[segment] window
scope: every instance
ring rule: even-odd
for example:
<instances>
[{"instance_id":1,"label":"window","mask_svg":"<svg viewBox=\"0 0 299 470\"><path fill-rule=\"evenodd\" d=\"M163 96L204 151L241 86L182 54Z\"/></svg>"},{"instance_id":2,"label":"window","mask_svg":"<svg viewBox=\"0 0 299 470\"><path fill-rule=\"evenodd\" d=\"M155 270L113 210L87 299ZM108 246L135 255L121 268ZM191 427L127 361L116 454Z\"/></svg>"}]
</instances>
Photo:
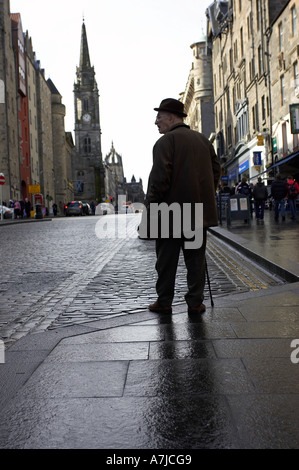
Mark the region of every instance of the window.
<instances>
[{"instance_id":1,"label":"window","mask_svg":"<svg viewBox=\"0 0 299 470\"><path fill-rule=\"evenodd\" d=\"M255 75L255 68L254 59L252 58L249 64L249 70L250 80L253 80Z\"/></svg>"},{"instance_id":2,"label":"window","mask_svg":"<svg viewBox=\"0 0 299 470\"><path fill-rule=\"evenodd\" d=\"M251 16L250 14L247 18L247 34L249 40L251 33Z\"/></svg>"},{"instance_id":3,"label":"window","mask_svg":"<svg viewBox=\"0 0 299 470\"><path fill-rule=\"evenodd\" d=\"M230 109L230 93L228 88L226 91L227 107L228 112Z\"/></svg>"},{"instance_id":4,"label":"window","mask_svg":"<svg viewBox=\"0 0 299 470\"><path fill-rule=\"evenodd\" d=\"M234 61L237 61L238 59L238 48L237 41L235 41L234 44Z\"/></svg>"},{"instance_id":5,"label":"window","mask_svg":"<svg viewBox=\"0 0 299 470\"><path fill-rule=\"evenodd\" d=\"M233 108L235 112L236 109L237 100L236 95L236 88L234 85L233 90Z\"/></svg>"},{"instance_id":6,"label":"window","mask_svg":"<svg viewBox=\"0 0 299 470\"><path fill-rule=\"evenodd\" d=\"M264 71L263 56L262 48L260 45L258 48L258 59L259 73L260 77L262 75Z\"/></svg>"},{"instance_id":7,"label":"window","mask_svg":"<svg viewBox=\"0 0 299 470\"><path fill-rule=\"evenodd\" d=\"M281 101L281 105L284 105L285 101L285 87L284 76L281 76L280 81L280 89Z\"/></svg>"},{"instance_id":8,"label":"window","mask_svg":"<svg viewBox=\"0 0 299 470\"><path fill-rule=\"evenodd\" d=\"M265 96L263 95L261 99L262 115L262 121L264 122L266 119L266 105Z\"/></svg>"},{"instance_id":9,"label":"window","mask_svg":"<svg viewBox=\"0 0 299 470\"><path fill-rule=\"evenodd\" d=\"M291 9L291 25L292 37L295 37L297 33L296 13L296 9L295 4Z\"/></svg>"},{"instance_id":10,"label":"window","mask_svg":"<svg viewBox=\"0 0 299 470\"><path fill-rule=\"evenodd\" d=\"M248 133L248 111L247 104L239 108L237 115L236 113L237 122L235 130L235 141L237 142L245 138Z\"/></svg>"},{"instance_id":11,"label":"window","mask_svg":"<svg viewBox=\"0 0 299 470\"><path fill-rule=\"evenodd\" d=\"M299 77L298 62L296 61L293 65L293 72L294 84L295 88L299 87Z\"/></svg>"},{"instance_id":12,"label":"window","mask_svg":"<svg viewBox=\"0 0 299 470\"><path fill-rule=\"evenodd\" d=\"M286 123L285 121L282 125L282 139L283 151L283 155L286 155L288 151L287 134L287 130Z\"/></svg>"},{"instance_id":13,"label":"window","mask_svg":"<svg viewBox=\"0 0 299 470\"><path fill-rule=\"evenodd\" d=\"M232 128L230 124L227 129L227 138L228 146L230 147L232 144Z\"/></svg>"},{"instance_id":14,"label":"window","mask_svg":"<svg viewBox=\"0 0 299 470\"><path fill-rule=\"evenodd\" d=\"M257 130L256 129L256 119L255 112L255 108L253 105L252 110L252 115L253 131Z\"/></svg>"},{"instance_id":15,"label":"window","mask_svg":"<svg viewBox=\"0 0 299 470\"><path fill-rule=\"evenodd\" d=\"M298 134L293 134L293 150L298 150L298 143L299 139L298 138Z\"/></svg>"},{"instance_id":16,"label":"window","mask_svg":"<svg viewBox=\"0 0 299 470\"><path fill-rule=\"evenodd\" d=\"M241 53L241 57L243 57L244 53L243 35L243 29L241 26L240 33L240 45Z\"/></svg>"},{"instance_id":17,"label":"window","mask_svg":"<svg viewBox=\"0 0 299 470\"><path fill-rule=\"evenodd\" d=\"M84 140L84 153L88 154L91 153L91 139L88 137L87 136Z\"/></svg>"},{"instance_id":18,"label":"window","mask_svg":"<svg viewBox=\"0 0 299 470\"><path fill-rule=\"evenodd\" d=\"M279 48L280 53L283 49L283 26L281 22L278 26L278 31L279 47Z\"/></svg>"},{"instance_id":19,"label":"window","mask_svg":"<svg viewBox=\"0 0 299 470\"><path fill-rule=\"evenodd\" d=\"M230 66L230 72L234 71L233 70L233 52L231 48L229 52Z\"/></svg>"},{"instance_id":20,"label":"window","mask_svg":"<svg viewBox=\"0 0 299 470\"><path fill-rule=\"evenodd\" d=\"M261 21L260 10L260 0L256 0L256 16L257 26L257 30L261 29L260 28Z\"/></svg>"},{"instance_id":21,"label":"window","mask_svg":"<svg viewBox=\"0 0 299 470\"><path fill-rule=\"evenodd\" d=\"M83 103L83 107L84 111L89 111L89 101L88 99L84 99Z\"/></svg>"}]
</instances>

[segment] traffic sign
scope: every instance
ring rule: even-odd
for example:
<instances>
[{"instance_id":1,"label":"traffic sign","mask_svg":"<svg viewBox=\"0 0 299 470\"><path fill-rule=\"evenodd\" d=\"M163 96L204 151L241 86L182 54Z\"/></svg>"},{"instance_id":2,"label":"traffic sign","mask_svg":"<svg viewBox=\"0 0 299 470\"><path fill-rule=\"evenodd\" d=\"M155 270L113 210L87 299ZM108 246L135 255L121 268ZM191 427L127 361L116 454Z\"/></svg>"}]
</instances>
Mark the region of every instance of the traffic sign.
<instances>
[{"instance_id":1,"label":"traffic sign","mask_svg":"<svg viewBox=\"0 0 299 470\"><path fill-rule=\"evenodd\" d=\"M0 174L0 185L4 185L5 183L5 176L2 174Z\"/></svg>"}]
</instances>

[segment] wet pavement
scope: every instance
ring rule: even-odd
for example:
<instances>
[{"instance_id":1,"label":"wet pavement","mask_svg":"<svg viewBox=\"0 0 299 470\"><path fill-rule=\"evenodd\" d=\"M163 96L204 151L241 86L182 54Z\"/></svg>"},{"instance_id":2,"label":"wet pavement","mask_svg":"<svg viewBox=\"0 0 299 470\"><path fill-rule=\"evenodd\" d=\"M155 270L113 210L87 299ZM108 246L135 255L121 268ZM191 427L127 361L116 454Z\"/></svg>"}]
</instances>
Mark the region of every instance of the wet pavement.
<instances>
[{"instance_id":1,"label":"wet pavement","mask_svg":"<svg viewBox=\"0 0 299 470\"><path fill-rule=\"evenodd\" d=\"M201 316L189 315L183 302L175 303L172 315L158 315L140 307L143 291L138 302L132 298L132 314L105 315L80 322L67 322L62 326L62 314L53 311L52 322L41 321L32 332L15 341L5 353L5 364L0 364L0 449L74 448L119 449L262 449L299 448L299 258L297 246L299 223L290 220L274 223L271 213L267 211L264 222L253 220L251 226L237 224L228 230L225 225L210 231L221 240L227 240L243 257L245 267L252 260L260 262L275 275L282 276L285 282L255 290L235 291L227 295L215 295L213 309L206 294L207 312ZM122 241L120 250L111 255L104 268L109 280L109 267L115 258L119 267L124 266L126 241ZM89 286L100 273L95 266L86 281ZM125 293L120 287L116 301L120 304ZM70 308L74 306L82 293L69 300ZM98 309L105 307L105 296L98 300ZM130 277L132 269L128 264L126 274ZM68 301L67 296L54 306ZM80 299L78 311L83 307Z\"/></svg>"}]
</instances>

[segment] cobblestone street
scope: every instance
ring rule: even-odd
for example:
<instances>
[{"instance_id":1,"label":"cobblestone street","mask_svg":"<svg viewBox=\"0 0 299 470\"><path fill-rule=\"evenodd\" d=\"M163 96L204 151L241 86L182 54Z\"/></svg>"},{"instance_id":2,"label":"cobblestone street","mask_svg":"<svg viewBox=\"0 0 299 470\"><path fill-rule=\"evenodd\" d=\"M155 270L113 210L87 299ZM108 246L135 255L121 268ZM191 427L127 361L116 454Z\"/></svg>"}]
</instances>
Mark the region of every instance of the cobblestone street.
<instances>
[{"instance_id":1,"label":"cobblestone street","mask_svg":"<svg viewBox=\"0 0 299 470\"><path fill-rule=\"evenodd\" d=\"M149 303L156 298L155 287L156 274L155 269L155 247L153 241L141 241L137 237L138 214L116 216L125 228L124 238L115 237L114 223L108 225L102 233L106 238L98 238L94 229L101 219L92 217L65 219L56 219L39 223L17 224L1 228L1 250L6 255L3 259L0 292L0 336L8 344L33 331L40 331L83 323L99 319L136 313L146 309ZM263 289L282 282L250 263L250 267L238 259L235 253L209 234L207 256L208 267L214 297L224 296L232 293ZM186 290L185 270L183 258L179 264L174 305L183 303ZM112 216L107 216L105 222L113 222ZM209 295L207 290L206 297L208 303Z\"/></svg>"}]
</instances>

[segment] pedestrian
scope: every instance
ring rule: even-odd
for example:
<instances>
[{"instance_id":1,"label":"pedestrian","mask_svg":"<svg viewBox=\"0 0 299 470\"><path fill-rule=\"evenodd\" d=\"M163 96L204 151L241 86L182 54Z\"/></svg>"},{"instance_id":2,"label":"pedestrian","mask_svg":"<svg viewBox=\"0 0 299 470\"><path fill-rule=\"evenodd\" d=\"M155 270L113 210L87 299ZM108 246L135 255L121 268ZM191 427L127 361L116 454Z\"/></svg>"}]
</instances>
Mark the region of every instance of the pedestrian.
<instances>
[{"instance_id":1,"label":"pedestrian","mask_svg":"<svg viewBox=\"0 0 299 470\"><path fill-rule=\"evenodd\" d=\"M24 208L26 215L27 219L28 218L30 217L31 207L31 203L28 199L27 197L25 200L25 203Z\"/></svg>"},{"instance_id":2,"label":"pedestrian","mask_svg":"<svg viewBox=\"0 0 299 470\"><path fill-rule=\"evenodd\" d=\"M95 203L92 201L90 205L91 209L92 215L95 215Z\"/></svg>"},{"instance_id":3,"label":"pedestrian","mask_svg":"<svg viewBox=\"0 0 299 470\"><path fill-rule=\"evenodd\" d=\"M285 219L285 199L287 195L288 189L287 184L284 180L280 174L277 174L276 179L272 182L271 189L271 196L273 197L274 201L274 217L276 221L279 219L279 209L281 214L283 222Z\"/></svg>"},{"instance_id":4,"label":"pedestrian","mask_svg":"<svg viewBox=\"0 0 299 470\"><path fill-rule=\"evenodd\" d=\"M245 177L243 177L241 181L237 187L236 189L236 193L244 195L249 197L250 199L251 197L251 189L248 183L247 182L247 178Z\"/></svg>"},{"instance_id":5,"label":"pedestrian","mask_svg":"<svg viewBox=\"0 0 299 470\"><path fill-rule=\"evenodd\" d=\"M188 291L185 297L189 313L201 313L205 311L204 299L205 271L206 231L209 226L218 226L218 221L216 205L216 191L220 176L220 165L212 145L204 135L191 129L182 121L186 115L183 103L170 97L163 100L158 108L153 109L158 112L155 122L162 137L155 144L153 150L153 164L149 178L145 206L151 217L152 203L165 203L169 208L172 203L178 203L181 212L184 208L183 204L189 203L190 211L192 210L192 229L196 226L198 219L195 218L197 203L203 203L203 214L202 243L200 247L187 247L185 232L181 229L177 239L174 235L176 228L174 220L169 232L169 237L163 239L160 233L156 240L156 268L158 276L156 287L158 298L153 304L149 305L149 310L158 313L172 313L172 303L174 295L176 273L180 253L182 249L187 270L187 279Z\"/></svg>"},{"instance_id":6,"label":"pedestrian","mask_svg":"<svg viewBox=\"0 0 299 470\"><path fill-rule=\"evenodd\" d=\"M21 218L23 218L25 213L25 202L22 200L19 201L21 206L20 213Z\"/></svg>"},{"instance_id":7,"label":"pedestrian","mask_svg":"<svg viewBox=\"0 0 299 470\"><path fill-rule=\"evenodd\" d=\"M261 219L261 221L264 217L264 213L265 203L268 197L268 192L266 187L262 181L262 177L258 177L258 181L254 187L253 189L253 193L254 203L255 207L256 219Z\"/></svg>"},{"instance_id":8,"label":"pedestrian","mask_svg":"<svg viewBox=\"0 0 299 470\"><path fill-rule=\"evenodd\" d=\"M17 218L21 217L21 205L19 201L15 201L14 204L14 213L15 219L19 219Z\"/></svg>"},{"instance_id":9,"label":"pedestrian","mask_svg":"<svg viewBox=\"0 0 299 470\"><path fill-rule=\"evenodd\" d=\"M56 203L53 203L52 208L53 210L53 214L55 218L57 215L58 208Z\"/></svg>"},{"instance_id":10,"label":"pedestrian","mask_svg":"<svg viewBox=\"0 0 299 470\"><path fill-rule=\"evenodd\" d=\"M221 194L225 194L230 195L232 194L232 190L231 189L228 185L228 182L224 182L222 187L219 188L219 192L221 192Z\"/></svg>"},{"instance_id":11,"label":"pedestrian","mask_svg":"<svg viewBox=\"0 0 299 470\"><path fill-rule=\"evenodd\" d=\"M295 219L296 217L296 203L297 197L299 193L299 186L292 176L288 176L287 179L287 186L288 190L287 195L288 203L290 208L291 214L291 219Z\"/></svg>"}]
</instances>

